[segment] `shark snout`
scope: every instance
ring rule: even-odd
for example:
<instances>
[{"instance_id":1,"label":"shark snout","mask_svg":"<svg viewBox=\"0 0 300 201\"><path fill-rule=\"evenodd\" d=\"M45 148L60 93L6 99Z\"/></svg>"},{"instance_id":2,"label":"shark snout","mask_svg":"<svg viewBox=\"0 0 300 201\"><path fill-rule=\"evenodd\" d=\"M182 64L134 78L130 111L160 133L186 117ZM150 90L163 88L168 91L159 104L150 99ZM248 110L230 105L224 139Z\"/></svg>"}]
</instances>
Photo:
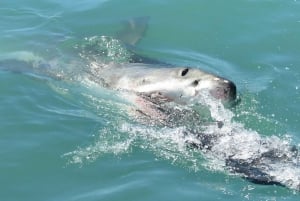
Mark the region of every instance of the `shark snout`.
<instances>
[{"instance_id":1,"label":"shark snout","mask_svg":"<svg viewBox=\"0 0 300 201\"><path fill-rule=\"evenodd\" d=\"M220 99L226 101L232 101L236 99L236 86L233 82L229 80L219 78L216 82L218 83L210 90L209 89L210 94L217 99Z\"/></svg>"}]
</instances>

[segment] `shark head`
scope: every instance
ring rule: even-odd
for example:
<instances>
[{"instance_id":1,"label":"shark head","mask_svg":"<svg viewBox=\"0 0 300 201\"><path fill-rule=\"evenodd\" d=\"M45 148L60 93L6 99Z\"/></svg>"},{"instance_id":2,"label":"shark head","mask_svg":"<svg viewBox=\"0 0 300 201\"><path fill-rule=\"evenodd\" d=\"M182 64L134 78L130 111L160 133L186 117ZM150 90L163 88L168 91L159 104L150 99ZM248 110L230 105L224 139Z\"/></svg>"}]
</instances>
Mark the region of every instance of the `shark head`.
<instances>
[{"instance_id":1,"label":"shark head","mask_svg":"<svg viewBox=\"0 0 300 201\"><path fill-rule=\"evenodd\" d=\"M158 94L167 100L179 103L184 103L196 98L202 94L206 93L214 98L227 102L232 101L236 99L236 85L231 81L207 72L202 71L196 68L176 67L177 68L167 67L155 67L144 64L131 64L131 66L119 68L110 69L111 73L103 73L102 76L112 88L137 92L139 93Z\"/></svg>"}]
</instances>

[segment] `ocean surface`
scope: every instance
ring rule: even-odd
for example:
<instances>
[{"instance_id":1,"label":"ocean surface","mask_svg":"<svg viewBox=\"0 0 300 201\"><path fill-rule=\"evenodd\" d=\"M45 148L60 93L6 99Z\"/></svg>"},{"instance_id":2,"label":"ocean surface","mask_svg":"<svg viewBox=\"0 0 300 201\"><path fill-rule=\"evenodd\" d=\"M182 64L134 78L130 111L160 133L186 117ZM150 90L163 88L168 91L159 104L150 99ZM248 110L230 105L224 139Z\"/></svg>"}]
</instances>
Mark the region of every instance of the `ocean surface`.
<instances>
[{"instance_id":1,"label":"ocean surface","mask_svg":"<svg viewBox=\"0 0 300 201\"><path fill-rule=\"evenodd\" d=\"M234 0L228 1L206 0L187 0L183 1L165 0L84 0L80 1L68 0L1 0L0 5L0 165L0 201L123 201L170 200L174 201L211 200L252 200L277 201L282 200L299 201L300 193L296 189L279 186L254 184L219 167L218 161L210 160L199 150L190 150L176 135L181 129L157 129L136 123L128 116L127 103L116 91L109 90L88 81L81 76L90 59L95 59L93 53L81 50L89 45L91 40L101 36L114 36L121 28L124 21L137 17L149 16L148 28L145 35L134 50L147 57L176 66L189 66L202 69L233 80L237 86L240 103L231 108L225 108L221 111L210 111L214 119L227 121L227 128L238 131L246 138L255 134L263 138L274 139L299 147L300 143L300 37L300 0ZM42 61L49 64L54 70L49 73L47 64L43 73L31 69L33 61ZM291 181L300 181L299 166L288 172L282 171L282 177L291 177ZM118 45L106 46L107 51L124 51ZM235 144L241 148L252 145L250 141L243 145Z\"/></svg>"}]
</instances>

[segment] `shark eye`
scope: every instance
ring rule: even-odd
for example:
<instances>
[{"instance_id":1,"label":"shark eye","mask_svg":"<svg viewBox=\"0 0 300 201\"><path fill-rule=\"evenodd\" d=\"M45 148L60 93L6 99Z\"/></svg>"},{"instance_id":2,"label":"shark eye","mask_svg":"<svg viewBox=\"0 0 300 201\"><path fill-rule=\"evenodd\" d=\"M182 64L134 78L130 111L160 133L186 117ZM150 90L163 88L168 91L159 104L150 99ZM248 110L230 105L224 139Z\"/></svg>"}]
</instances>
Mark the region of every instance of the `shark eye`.
<instances>
[{"instance_id":1,"label":"shark eye","mask_svg":"<svg viewBox=\"0 0 300 201\"><path fill-rule=\"evenodd\" d=\"M185 76L188 72L189 70L190 69L186 68L181 72L181 76Z\"/></svg>"},{"instance_id":2,"label":"shark eye","mask_svg":"<svg viewBox=\"0 0 300 201\"><path fill-rule=\"evenodd\" d=\"M197 86L199 84L199 80L194 80L192 83L193 86Z\"/></svg>"}]
</instances>

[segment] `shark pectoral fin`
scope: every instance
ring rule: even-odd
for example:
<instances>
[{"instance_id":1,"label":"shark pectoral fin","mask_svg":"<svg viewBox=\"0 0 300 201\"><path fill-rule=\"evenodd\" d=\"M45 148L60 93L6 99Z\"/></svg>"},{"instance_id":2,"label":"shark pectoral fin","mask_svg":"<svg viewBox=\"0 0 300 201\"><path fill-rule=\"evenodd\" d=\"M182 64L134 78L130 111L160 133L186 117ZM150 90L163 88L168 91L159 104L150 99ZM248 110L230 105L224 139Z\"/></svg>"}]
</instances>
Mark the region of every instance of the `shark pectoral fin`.
<instances>
[{"instance_id":1,"label":"shark pectoral fin","mask_svg":"<svg viewBox=\"0 0 300 201\"><path fill-rule=\"evenodd\" d=\"M274 180L272 176L267 173L264 166L260 167L260 165L255 163L254 161L250 162L248 162L245 160L228 158L226 161L226 165L230 171L234 173L238 173L243 175L245 179L253 183L258 184L271 185L275 185L284 186L283 184L279 182Z\"/></svg>"},{"instance_id":2,"label":"shark pectoral fin","mask_svg":"<svg viewBox=\"0 0 300 201\"><path fill-rule=\"evenodd\" d=\"M121 30L116 34L116 38L120 40L124 43L128 45L136 45L144 35L148 26L148 22L150 18L147 16L145 17L139 17L131 19L125 22L122 30Z\"/></svg>"}]
</instances>

